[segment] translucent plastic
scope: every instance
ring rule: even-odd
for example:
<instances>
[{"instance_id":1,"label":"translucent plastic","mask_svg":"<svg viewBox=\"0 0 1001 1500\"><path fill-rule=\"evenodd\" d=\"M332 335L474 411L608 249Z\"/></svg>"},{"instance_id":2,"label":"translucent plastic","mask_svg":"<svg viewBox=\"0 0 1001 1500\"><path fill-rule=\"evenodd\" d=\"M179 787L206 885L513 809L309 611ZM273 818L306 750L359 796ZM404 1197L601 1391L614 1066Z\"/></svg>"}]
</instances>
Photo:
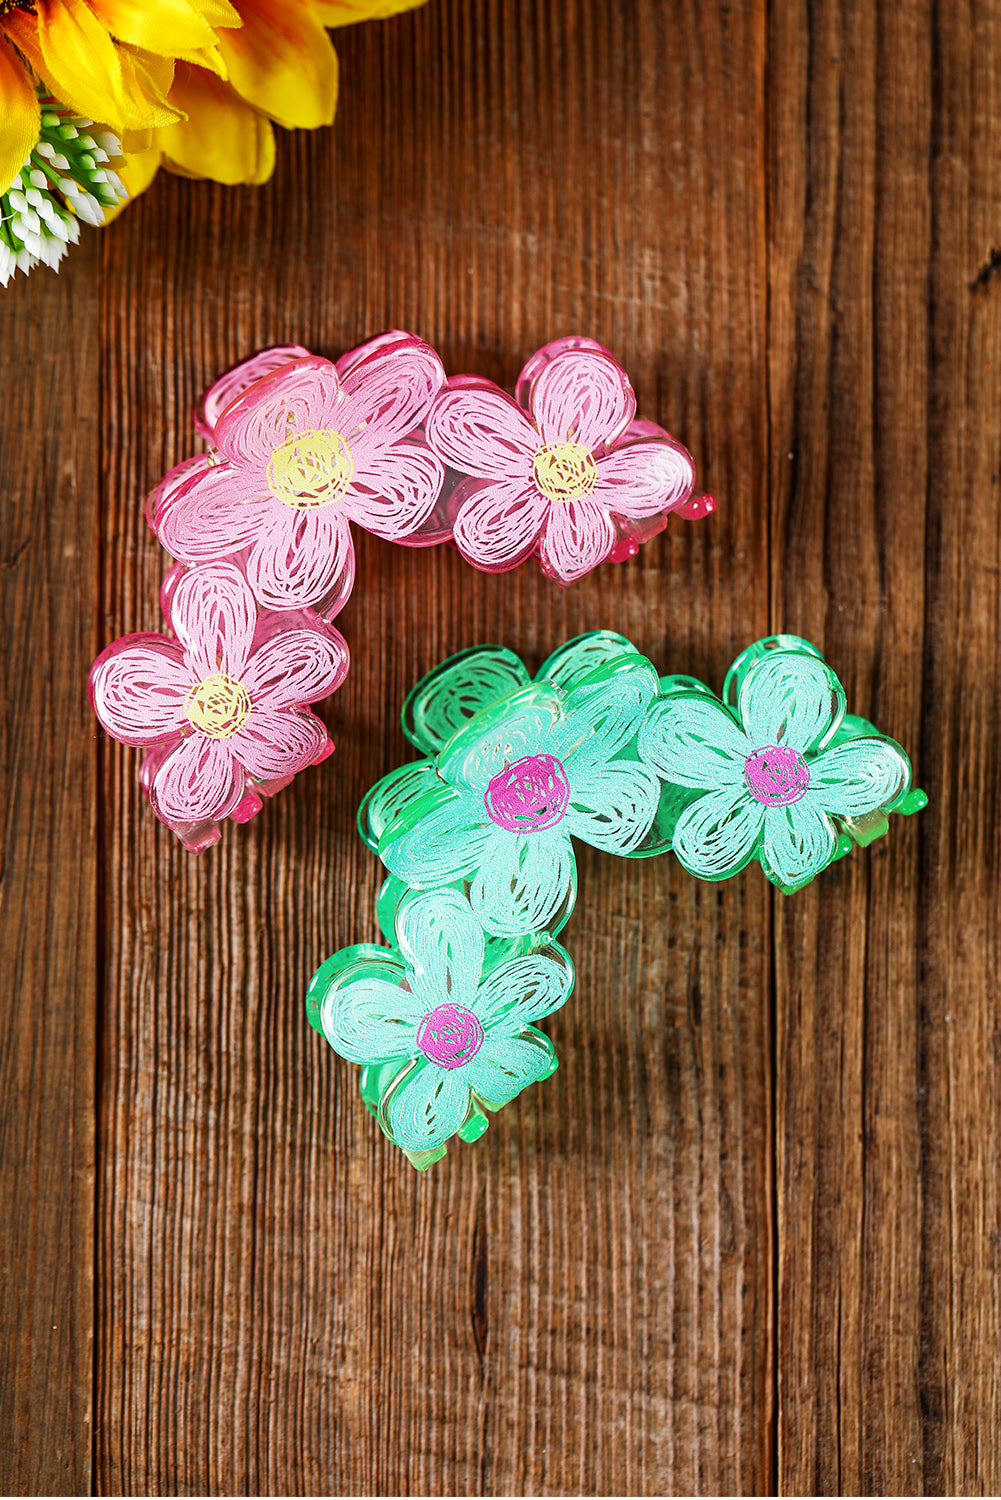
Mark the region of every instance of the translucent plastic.
<instances>
[{"instance_id":1,"label":"translucent plastic","mask_svg":"<svg viewBox=\"0 0 1001 1500\"><path fill-rule=\"evenodd\" d=\"M589 338L571 337L551 342L531 356L519 376L513 397L489 381L469 376L453 377L435 400L427 425L428 440L459 482L445 494L456 547L469 562L485 571L502 572L535 555L547 576L567 586L606 560L625 560L662 528L670 511L692 518L710 514L715 505L711 497L693 497L695 470L691 455L661 426L635 420L636 398L627 375L607 349Z\"/></svg>"},{"instance_id":2,"label":"translucent plastic","mask_svg":"<svg viewBox=\"0 0 1001 1500\"><path fill-rule=\"evenodd\" d=\"M198 402L193 423L212 451L184 461L161 480L146 502L150 524L169 553L190 564L240 557L259 603L271 609L306 606L331 619L343 608L355 582L351 522L393 542L420 547L451 540L475 567L502 572L534 554L549 577L567 585L606 560L624 561L666 525L668 513L699 519L714 510L712 497L695 495L692 457L661 425L635 417L635 396L626 374L606 348L584 337L561 338L542 347L526 362L512 396L475 374L447 378L439 356L422 339L393 329L330 362L295 344L262 350L221 375Z\"/></svg>"},{"instance_id":3,"label":"translucent plastic","mask_svg":"<svg viewBox=\"0 0 1001 1500\"><path fill-rule=\"evenodd\" d=\"M472 1141L487 1127L486 1112L504 1100L479 1075L484 1047L509 1079L509 1097L556 1062L544 1037L492 1035L492 1017L527 1020L529 1001L515 994L531 974L532 1015L538 1018L567 998L569 958L553 938L570 917L577 889L573 837L626 857L647 857L671 850L690 873L707 880L724 880L757 858L768 878L788 893L798 889L851 849L885 833L890 811L914 812L926 803L902 749L863 719L846 713L843 688L813 645L793 636L767 637L744 650L727 673L722 700L698 679L680 674L658 677L651 663L622 635L595 630L554 650L533 679L518 656L496 645L469 649L441 663L419 681L403 705L403 727L424 756L384 776L365 796L358 816L361 835L390 871L379 892L376 915L390 949L366 945L336 954L316 975L308 1001L311 1022L344 1057L362 1064L361 1098L418 1168L439 1159L452 1135Z\"/></svg>"},{"instance_id":4,"label":"translucent plastic","mask_svg":"<svg viewBox=\"0 0 1001 1500\"><path fill-rule=\"evenodd\" d=\"M234 562L219 562L188 570L175 565L165 579L162 598L171 636L146 633L127 636L107 646L90 671L89 690L95 713L107 732L125 744L145 749L141 783L156 814L194 853L218 841L220 820L246 821L299 771L326 758L334 749L324 725L305 706L333 693L347 675L348 647L337 630L308 610L282 616L259 610L244 574Z\"/></svg>"},{"instance_id":5,"label":"translucent plastic","mask_svg":"<svg viewBox=\"0 0 1001 1500\"><path fill-rule=\"evenodd\" d=\"M639 754L664 783L657 825L688 872L706 880L724 880L757 859L768 878L787 894L802 888L855 844L866 845L887 831L890 811L915 812L927 802L923 792L912 787L911 764L901 747L862 719L847 715L844 688L813 645L794 636L775 636L753 643L731 665L719 700L701 682L667 678L639 736Z\"/></svg>"},{"instance_id":6,"label":"translucent plastic","mask_svg":"<svg viewBox=\"0 0 1001 1500\"><path fill-rule=\"evenodd\" d=\"M567 952L552 942L486 967L484 934L466 899L458 891L447 889L426 893L408 892L396 908L393 947L359 945L336 952L316 971L306 999L310 1023L344 1059L362 1065L361 1094L387 1136L421 1169L443 1156L452 1137L474 1140L488 1127L487 1112L499 1110L530 1084L547 1078L558 1066L552 1043L535 1025L563 1005L573 989L574 969Z\"/></svg>"},{"instance_id":7,"label":"translucent plastic","mask_svg":"<svg viewBox=\"0 0 1001 1500\"><path fill-rule=\"evenodd\" d=\"M430 890L451 886L464 892L485 932L501 938L541 932L556 935L568 919L576 896L576 864L571 836L611 853L631 853L641 849L653 826L660 799L660 782L630 749L660 685L654 667L622 639L604 634L598 639L581 638L550 658L545 667L559 676L520 683L526 669L493 648L451 659L424 679L405 705L405 723L437 726L423 738L432 756L385 776L364 800L359 818L362 835L392 873L410 888ZM462 683L462 714L441 711L442 683ZM462 725L439 747L441 730L459 719ZM498 696L500 662L510 686Z\"/></svg>"}]
</instances>

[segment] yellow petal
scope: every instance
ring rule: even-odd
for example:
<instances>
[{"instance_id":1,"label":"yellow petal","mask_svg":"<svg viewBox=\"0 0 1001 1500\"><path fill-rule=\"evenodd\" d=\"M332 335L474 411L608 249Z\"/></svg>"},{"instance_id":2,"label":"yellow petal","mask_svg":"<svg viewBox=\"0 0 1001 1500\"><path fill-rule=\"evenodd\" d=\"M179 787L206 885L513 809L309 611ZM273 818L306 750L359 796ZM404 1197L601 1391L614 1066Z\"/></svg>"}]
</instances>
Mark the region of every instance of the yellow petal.
<instances>
[{"instance_id":1,"label":"yellow petal","mask_svg":"<svg viewBox=\"0 0 1001 1500\"><path fill-rule=\"evenodd\" d=\"M218 34L219 45L228 67L231 84L244 99L282 125L291 128L311 128L332 123L337 97L337 59L329 39L307 0L282 0L280 7L266 0L241 0L238 7L244 23L241 30L221 30Z\"/></svg>"},{"instance_id":2,"label":"yellow petal","mask_svg":"<svg viewBox=\"0 0 1001 1500\"><path fill-rule=\"evenodd\" d=\"M168 167L185 175L210 178L228 184L264 182L274 170L275 153L273 133L269 122L235 93L230 86L205 70L179 61L170 100L187 114L187 121L157 131L156 139Z\"/></svg>"},{"instance_id":3,"label":"yellow petal","mask_svg":"<svg viewBox=\"0 0 1001 1500\"><path fill-rule=\"evenodd\" d=\"M338 27L363 21L383 19L423 4L425 0L315 0L314 10L322 24L327 27Z\"/></svg>"},{"instance_id":4,"label":"yellow petal","mask_svg":"<svg viewBox=\"0 0 1001 1500\"><path fill-rule=\"evenodd\" d=\"M217 45L198 49L188 52L178 52L177 58L197 66L206 68L224 80L228 78L228 69Z\"/></svg>"},{"instance_id":5,"label":"yellow petal","mask_svg":"<svg viewBox=\"0 0 1001 1500\"><path fill-rule=\"evenodd\" d=\"M181 52L212 45L214 41L212 29L189 0L158 0L154 7L143 0L89 0L91 10L109 33L119 41L136 45L148 52L173 57Z\"/></svg>"},{"instance_id":6,"label":"yellow petal","mask_svg":"<svg viewBox=\"0 0 1001 1500\"><path fill-rule=\"evenodd\" d=\"M57 99L80 114L102 122L119 134L124 127L160 124L162 113L155 101L147 98L136 78L130 81L140 90L131 96L127 91L118 51L107 31L83 0L38 0L35 16L15 9L4 16L4 31Z\"/></svg>"},{"instance_id":7,"label":"yellow petal","mask_svg":"<svg viewBox=\"0 0 1001 1500\"><path fill-rule=\"evenodd\" d=\"M194 0L197 9L207 24L213 28L226 27L239 27L242 23L239 13L229 0Z\"/></svg>"},{"instance_id":8,"label":"yellow petal","mask_svg":"<svg viewBox=\"0 0 1001 1500\"><path fill-rule=\"evenodd\" d=\"M120 139L122 155L126 157L141 154L149 150L154 144L154 132L148 128L143 130L128 130L123 133Z\"/></svg>"},{"instance_id":9,"label":"yellow petal","mask_svg":"<svg viewBox=\"0 0 1001 1500\"><path fill-rule=\"evenodd\" d=\"M40 108L35 89L21 61L7 44L0 40L0 98L4 102L0 113L0 194L7 192L21 168L26 162L39 134L40 122Z\"/></svg>"},{"instance_id":10,"label":"yellow petal","mask_svg":"<svg viewBox=\"0 0 1001 1500\"><path fill-rule=\"evenodd\" d=\"M145 150L129 153L126 157L124 163L117 166L117 173L129 195L129 200L135 198L147 188L155 175L161 163L162 152L157 144ZM127 206L127 201L105 211L105 224L110 223Z\"/></svg>"},{"instance_id":11,"label":"yellow petal","mask_svg":"<svg viewBox=\"0 0 1001 1500\"><path fill-rule=\"evenodd\" d=\"M126 97L129 102L125 123L127 129L155 128L176 122L180 117L180 112L168 102L168 96L173 82L174 60L157 56L132 46L123 45L118 48ZM133 108L131 101L141 97L145 102L141 109Z\"/></svg>"}]
</instances>

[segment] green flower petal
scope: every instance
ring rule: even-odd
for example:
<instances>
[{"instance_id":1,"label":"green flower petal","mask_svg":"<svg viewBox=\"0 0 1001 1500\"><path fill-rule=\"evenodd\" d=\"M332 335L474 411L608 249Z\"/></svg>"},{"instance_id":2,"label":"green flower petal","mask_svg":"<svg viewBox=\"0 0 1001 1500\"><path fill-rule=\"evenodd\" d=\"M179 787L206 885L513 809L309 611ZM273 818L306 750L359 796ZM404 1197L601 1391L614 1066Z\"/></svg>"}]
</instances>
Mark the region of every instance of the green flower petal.
<instances>
[{"instance_id":1,"label":"green flower petal","mask_svg":"<svg viewBox=\"0 0 1001 1500\"><path fill-rule=\"evenodd\" d=\"M636 655L636 649L625 637L613 632L597 630L580 635L561 646L548 657L535 675L536 680L548 680L567 690L599 668L624 655Z\"/></svg>"},{"instance_id":2,"label":"green flower petal","mask_svg":"<svg viewBox=\"0 0 1001 1500\"><path fill-rule=\"evenodd\" d=\"M800 802L783 807L765 809L763 846L761 854L761 864L767 876L783 888L794 889L807 883L831 863L837 852L837 835L831 820L820 810Z\"/></svg>"},{"instance_id":3,"label":"green flower petal","mask_svg":"<svg viewBox=\"0 0 1001 1500\"><path fill-rule=\"evenodd\" d=\"M473 1009L487 1031L517 1032L530 1023L540 1020L562 1006L572 992L575 980L574 966L567 951L558 944L551 944L545 948L508 961L489 974L480 984Z\"/></svg>"},{"instance_id":4,"label":"green flower petal","mask_svg":"<svg viewBox=\"0 0 1001 1500\"><path fill-rule=\"evenodd\" d=\"M661 778L677 787L711 790L729 786L742 788L744 784L744 762L754 748L720 701L704 693L680 692L659 700L651 707L640 733L638 746L640 756Z\"/></svg>"},{"instance_id":5,"label":"green flower petal","mask_svg":"<svg viewBox=\"0 0 1001 1500\"><path fill-rule=\"evenodd\" d=\"M379 1112L379 1119L390 1138L406 1151L424 1152L442 1146L459 1130L472 1104L469 1085L465 1078L468 1067L445 1070L425 1061L397 1076L383 1096Z\"/></svg>"},{"instance_id":6,"label":"green flower petal","mask_svg":"<svg viewBox=\"0 0 1001 1500\"><path fill-rule=\"evenodd\" d=\"M626 748L638 733L648 710L658 693L659 680L653 665L644 657L634 653L616 658L568 691L563 708L563 722L554 730L551 750L567 764L574 789L589 767L603 766Z\"/></svg>"},{"instance_id":7,"label":"green flower petal","mask_svg":"<svg viewBox=\"0 0 1001 1500\"><path fill-rule=\"evenodd\" d=\"M498 1108L508 1103L530 1084L544 1079L557 1069L558 1061L551 1042L544 1034L529 1027L519 1034L511 1036L498 1032L488 1035L480 1051L462 1070L463 1079L479 1099L489 1107Z\"/></svg>"},{"instance_id":8,"label":"green flower petal","mask_svg":"<svg viewBox=\"0 0 1001 1500\"><path fill-rule=\"evenodd\" d=\"M787 746L804 754L826 744L836 731L845 710L844 690L833 672L817 657L794 651L774 651L755 662L741 682L738 700L740 720L753 749L768 745Z\"/></svg>"},{"instance_id":9,"label":"green flower petal","mask_svg":"<svg viewBox=\"0 0 1001 1500\"><path fill-rule=\"evenodd\" d=\"M324 1036L337 1053L351 1062L365 1064L381 1063L412 1056L416 1051L416 1032L423 1010L421 1000L409 991L376 978L363 978L327 992L320 1014Z\"/></svg>"},{"instance_id":10,"label":"green flower petal","mask_svg":"<svg viewBox=\"0 0 1001 1500\"><path fill-rule=\"evenodd\" d=\"M613 854L624 855L631 853L641 845L652 825L657 812L661 790L659 779L639 763L622 760L612 765L591 769L582 783L575 777L565 823L568 832L594 847Z\"/></svg>"},{"instance_id":11,"label":"green flower petal","mask_svg":"<svg viewBox=\"0 0 1001 1500\"><path fill-rule=\"evenodd\" d=\"M901 748L892 741L882 736L864 736L846 741L823 752L809 763L810 783L802 804L850 818L860 818L878 809L887 809L905 793L910 783L911 771L909 760Z\"/></svg>"},{"instance_id":12,"label":"green flower petal","mask_svg":"<svg viewBox=\"0 0 1001 1500\"><path fill-rule=\"evenodd\" d=\"M678 859L689 872L704 879L721 880L739 872L755 854L764 818L764 810L746 792L736 788L728 787L703 795L683 811L676 824L672 847Z\"/></svg>"},{"instance_id":13,"label":"green flower petal","mask_svg":"<svg viewBox=\"0 0 1001 1500\"><path fill-rule=\"evenodd\" d=\"M491 779L507 766L527 756L548 751L551 732L561 716L562 693L550 683L532 683L490 706L451 738L438 758L438 773L445 782L454 787L484 793Z\"/></svg>"},{"instance_id":14,"label":"green flower petal","mask_svg":"<svg viewBox=\"0 0 1001 1500\"><path fill-rule=\"evenodd\" d=\"M565 923L573 907L576 894L576 866L568 832L562 826L529 834L518 834L495 828L489 846L472 881L469 897L475 916L487 932L502 937L514 937L522 933L545 932L555 935Z\"/></svg>"},{"instance_id":15,"label":"green flower petal","mask_svg":"<svg viewBox=\"0 0 1001 1500\"><path fill-rule=\"evenodd\" d=\"M484 856L494 829L488 818L481 796L440 784L415 801L384 833L379 844L379 856L388 869L408 886L421 889L430 889L459 882L474 873Z\"/></svg>"},{"instance_id":16,"label":"green flower petal","mask_svg":"<svg viewBox=\"0 0 1001 1500\"><path fill-rule=\"evenodd\" d=\"M372 852L377 852L380 839L388 827L408 810L421 797L439 785L433 761L421 760L389 772L368 791L359 808L357 822L361 838Z\"/></svg>"},{"instance_id":17,"label":"green flower petal","mask_svg":"<svg viewBox=\"0 0 1001 1500\"><path fill-rule=\"evenodd\" d=\"M448 740L473 717L498 699L529 683L529 675L523 663L513 652L498 646L486 645L460 652L441 663L418 682L405 701L402 714L403 729L410 740L428 755L435 756Z\"/></svg>"},{"instance_id":18,"label":"green flower petal","mask_svg":"<svg viewBox=\"0 0 1001 1500\"><path fill-rule=\"evenodd\" d=\"M408 979L414 992L429 1010L448 1001L472 1006L483 967L484 955L484 934L467 901L458 891L446 888L427 893L412 893L401 901L396 918L397 943L408 968Z\"/></svg>"}]
</instances>

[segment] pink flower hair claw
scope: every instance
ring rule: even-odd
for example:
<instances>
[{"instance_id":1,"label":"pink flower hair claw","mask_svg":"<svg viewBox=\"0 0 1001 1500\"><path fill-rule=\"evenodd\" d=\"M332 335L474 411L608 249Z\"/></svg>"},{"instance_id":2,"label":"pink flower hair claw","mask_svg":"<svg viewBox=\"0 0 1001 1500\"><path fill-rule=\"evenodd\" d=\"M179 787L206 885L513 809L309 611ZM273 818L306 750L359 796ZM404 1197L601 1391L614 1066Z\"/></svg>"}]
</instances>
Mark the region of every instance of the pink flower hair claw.
<instances>
[{"instance_id":1,"label":"pink flower hair claw","mask_svg":"<svg viewBox=\"0 0 1001 1500\"><path fill-rule=\"evenodd\" d=\"M716 507L712 496L693 496L695 470L691 455L659 425L635 419L636 399L628 377L607 349L590 339L574 337L552 341L530 358L519 376L513 398L491 382L470 376L454 377L436 399L426 426L429 443L459 479L446 502L455 544L465 559L484 571L508 571L534 553L547 576L567 586L606 560L623 560L664 527L670 511L691 518L707 515Z\"/></svg>"},{"instance_id":2,"label":"pink flower hair claw","mask_svg":"<svg viewBox=\"0 0 1001 1500\"><path fill-rule=\"evenodd\" d=\"M333 362L308 353L286 360L287 349L268 351L229 373L206 393L195 420L218 452L189 462L167 475L152 497L152 524L161 543L175 557L191 565L241 555L252 592L262 607L275 610L309 606L328 619L338 614L352 590L355 566L349 521L389 540L418 546L445 540L450 532L437 510L444 479L443 464L424 438L423 424L446 377L439 357L422 339L392 331ZM280 360L257 379L249 377Z\"/></svg>"},{"instance_id":3,"label":"pink flower hair claw","mask_svg":"<svg viewBox=\"0 0 1001 1500\"><path fill-rule=\"evenodd\" d=\"M153 811L195 853L218 841L221 818L246 821L262 808L261 796L274 794L300 770L322 760L334 750L325 726L304 706L329 696L345 678L350 660L347 645L338 631L310 610L279 614L258 610L244 572L233 562L215 562L189 570L178 567L169 573L163 590L164 610L174 638L152 633L133 634L111 644L93 664L89 684L92 706L104 729L119 742L147 750L141 777Z\"/></svg>"}]
</instances>

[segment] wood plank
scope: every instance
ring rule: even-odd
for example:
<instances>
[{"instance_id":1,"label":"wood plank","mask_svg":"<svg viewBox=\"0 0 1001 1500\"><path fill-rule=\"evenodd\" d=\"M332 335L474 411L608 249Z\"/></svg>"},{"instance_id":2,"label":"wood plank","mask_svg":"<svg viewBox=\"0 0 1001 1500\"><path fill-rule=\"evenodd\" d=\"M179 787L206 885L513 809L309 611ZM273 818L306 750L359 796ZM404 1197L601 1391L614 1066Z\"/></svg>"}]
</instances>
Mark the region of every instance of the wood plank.
<instances>
[{"instance_id":1,"label":"wood plank","mask_svg":"<svg viewBox=\"0 0 1001 1500\"><path fill-rule=\"evenodd\" d=\"M523 358L548 337L577 328L608 342L636 378L642 408L688 441L722 509L708 526L674 524L635 561L562 593L527 567L504 579L476 575L448 550L410 554L361 537L358 590L342 618L355 668L329 713L339 752L198 861L185 856L139 802L134 755L111 750L105 761L106 989L102 1038L96 1482L107 1493L765 1493L771 1482L770 898L754 872L717 891L686 880L676 867L581 856L581 902L565 937L579 967L578 996L550 1027L564 1065L553 1080L501 1114L484 1139L417 1177L359 1107L356 1076L305 1028L302 998L311 969L337 946L372 935L377 869L353 833L353 811L367 784L406 753L395 719L406 687L446 652L499 638L537 663L556 641L598 624L625 631L666 670L693 669L718 684L733 653L767 628L763 103L764 17L761 4L434 2L418 14L343 34L341 112L334 132L283 140L274 184L246 193L163 179L110 232L104 375L108 396L104 636L153 625L161 556L142 526L140 494L190 443L185 411L215 372L262 343L295 338L333 354L386 326L413 327L441 348L447 365L512 382Z\"/></svg>"},{"instance_id":2,"label":"wood plank","mask_svg":"<svg viewBox=\"0 0 1001 1500\"><path fill-rule=\"evenodd\" d=\"M0 1489L7 1494L86 1494L90 1492L93 1353L94 1127L98 968L97 929L97 736L86 698L85 679L97 643L99 366L98 337L102 247L90 230L73 256L73 269L57 276L43 267L3 292L0 313L2 441L0 500L3 579L0 609L0 739L7 806L0 854L0 971L3 975L0 1041L0 1367Z\"/></svg>"},{"instance_id":3,"label":"wood plank","mask_svg":"<svg viewBox=\"0 0 1001 1500\"><path fill-rule=\"evenodd\" d=\"M772 7L770 22L770 368L774 623L815 640L844 679L852 706L912 749L931 807L793 901L780 902L776 930L777 1031L779 1492L833 1494L992 1493L999 1487L997 1222L998 1064L996 1048L997 753L998 553L997 297L969 291L998 226L998 15L995 7L936 7L917 0L882 8L823 2Z\"/></svg>"}]
</instances>

